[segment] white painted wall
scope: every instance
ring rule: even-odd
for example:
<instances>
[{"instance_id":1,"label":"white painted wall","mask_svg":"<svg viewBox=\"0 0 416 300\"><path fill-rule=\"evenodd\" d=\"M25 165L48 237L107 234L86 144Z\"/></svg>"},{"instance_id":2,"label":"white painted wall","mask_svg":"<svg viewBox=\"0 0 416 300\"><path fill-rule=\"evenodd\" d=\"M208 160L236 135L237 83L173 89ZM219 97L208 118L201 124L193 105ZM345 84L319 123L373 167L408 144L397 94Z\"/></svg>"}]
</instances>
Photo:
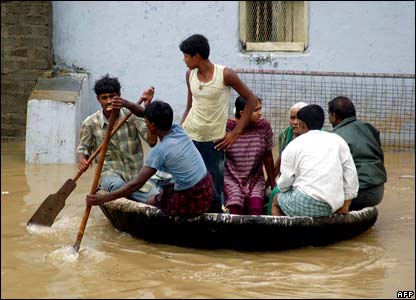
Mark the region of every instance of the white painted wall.
<instances>
[{"instance_id":1,"label":"white painted wall","mask_svg":"<svg viewBox=\"0 0 416 300\"><path fill-rule=\"evenodd\" d=\"M30 97L27 107L26 137L25 150L25 161L29 163L40 164L73 164L77 163L77 159L76 148L79 142L79 132L82 121L88 116L87 112L91 109L90 104L90 90L88 74L67 74L61 83L56 85L51 89L41 90L36 88ZM76 91L68 92L65 88L65 81L75 80L79 82L79 89ZM58 98L66 94L68 99L64 102ZM35 99L34 95L41 95Z\"/></svg>"},{"instance_id":2,"label":"white painted wall","mask_svg":"<svg viewBox=\"0 0 416 300\"><path fill-rule=\"evenodd\" d=\"M76 146L76 139L74 134L75 126L75 104L44 99L33 99L28 101L27 112L26 149L25 154L27 162L38 164L61 163L76 163L76 158L74 150Z\"/></svg>"},{"instance_id":3,"label":"white painted wall","mask_svg":"<svg viewBox=\"0 0 416 300\"><path fill-rule=\"evenodd\" d=\"M55 59L58 66L80 67L91 73L90 85L92 89L96 80L107 72L118 77L122 85L122 93L128 100L135 101L145 88L153 84L156 88L155 97L168 102L174 107L176 121L180 119L186 103L185 66L178 45L182 40L195 33L202 33L209 39L211 47L210 61L234 68L255 68L291 70L387 73L415 73L415 1L393 1L359 2L333 1L327 2L315 1L309 2L309 50L302 54L272 54L270 59L260 64L256 63L252 55L241 53L239 43L239 2L208 1L204 2L182 1L142 1L138 2L122 1L53 1L53 42ZM99 107L93 95L90 114Z\"/></svg>"}]
</instances>

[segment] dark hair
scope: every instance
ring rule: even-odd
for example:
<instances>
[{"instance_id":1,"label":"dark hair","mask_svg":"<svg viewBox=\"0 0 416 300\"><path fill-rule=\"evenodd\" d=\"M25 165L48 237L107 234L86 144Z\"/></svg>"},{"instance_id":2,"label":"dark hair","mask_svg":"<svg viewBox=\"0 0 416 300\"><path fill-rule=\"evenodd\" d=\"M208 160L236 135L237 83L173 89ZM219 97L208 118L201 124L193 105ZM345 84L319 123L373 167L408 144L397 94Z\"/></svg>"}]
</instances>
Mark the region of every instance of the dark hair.
<instances>
[{"instance_id":1,"label":"dark hair","mask_svg":"<svg viewBox=\"0 0 416 300\"><path fill-rule=\"evenodd\" d=\"M194 34L186 39L180 43L179 47L181 51L185 54L190 54L188 55L194 56L198 54L204 59L208 59L210 52L210 47L208 41L206 37L200 34Z\"/></svg>"},{"instance_id":2,"label":"dark hair","mask_svg":"<svg viewBox=\"0 0 416 300\"><path fill-rule=\"evenodd\" d=\"M105 93L114 93L114 91L117 95L121 95L120 94L121 87L117 77L113 77L115 78L110 78L108 73L100 79L95 82L94 90L97 96L98 96Z\"/></svg>"},{"instance_id":3,"label":"dark hair","mask_svg":"<svg viewBox=\"0 0 416 300\"><path fill-rule=\"evenodd\" d=\"M148 121L155 124L157 128L163 131L166 131L171 129L173 118L173 111L171 107L168 103L159 100L155 100L150 103L145 109L144 114Z\"/></svg>"},{"instance_id":4,"label":"dark hair","mask_svg":"<svg viewBox=\"0 0 416 300\"><path fill-rule=\"evenodd\" d=\"M342 121L346 118L352 117L356 116L356 111L353 102L348 98L343 96L339 96L328 102L328 112L336 114Z\"/></svg>"},{"instance_id":5,"label":"dark hair","mask_svg":"<svg viewBox=\"0 0 416 300\"><path fill-rule=\"evenodd\" d=\"M246 99L240 96L238 96L235 101L235 118L240 119L241 116L240 111L243 111L245 107L245 105L247 101ZM261 104L262 100L262 99L257 97L257 99Z\"/></svg>"},{"instance_id":6,"label":"dark hair","mask_svg":"<svg viewBox=\"0 0 416 300\"><path fill-rule=\"evenodd\" d=\"M314 104L310 104L300 109L297 114L297 118L302 121L306 124L309 130L318 130L322 129L324 122L325 117L324 112L324 110L318 105Z\"/></svg>"}]
</instances>

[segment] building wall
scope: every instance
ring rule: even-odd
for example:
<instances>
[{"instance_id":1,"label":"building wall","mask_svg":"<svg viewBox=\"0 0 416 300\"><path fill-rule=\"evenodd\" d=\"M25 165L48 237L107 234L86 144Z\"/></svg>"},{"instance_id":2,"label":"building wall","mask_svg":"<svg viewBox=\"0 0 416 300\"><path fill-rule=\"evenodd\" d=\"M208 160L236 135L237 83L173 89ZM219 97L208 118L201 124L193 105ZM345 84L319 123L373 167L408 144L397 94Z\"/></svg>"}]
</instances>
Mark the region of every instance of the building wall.
<instances>
[{"instance_id":1,"label":"building wall","mask_svg":"<svg viewBox=\"0 0 416 300\"><path fill-rule=\"evenodd\" d=\"M50 1L1 1L1 137L2 141L7 140L24 140L26 127L26 115L28 98L36 83L37 77L52 66L52 6Z\"/></svg>"},{"instance_id":2,"label":"building wall","mask_svg":"<svg viewBox=\"0 0 416 300\"><path fill-rule=\"evenodd\" d=\"M90 105L86 106L89 114L99 107L92 90L95 81L107 72L120 78L123 95L133 102L150 84L156 87L155 97L170 102L175 111L175 117L178 121L186 105L185 65L178 44L191 34L198 33L206 35L211 45L211 61L234 68L257 68L283 70L314 71L390 73L415 74L415 3L411 1L348 2L344 1L309 1L309 47L305 53L242 53L239 42L239 1L213 1L198 2L190 1L51 1L1 1L2 38L1 53L2 90L1 97L1 140L24 139L25 135L27 101L39 75L52 67L53 54L58 68L90 72Z\"/></svg>"},{"instance_id":3,"label":"building wall","mask_svg":"<svg viewBox=\"0 0 416 300\"><path fill-rule=\"evenodd\" d=\"M211 1L200 2L186 1L176 2L142 1L138 2L118 1L99 2L53 1L53 11L54 29L53 42L57 64L83 68L91 72L91 84L105 73L119 77L123 87L122 92L129 100L135 100L148 85L154 85L156 89L155 97L170 102L174 109L176 120L180 119L186 104L185 66L183 56L178 47L179 43L190 35L196 33L204 34L210 41L212 62L235 68L257 68L291 70L394 73L415 73L415 3L386 1L370 2L327 2L313 1L309 2L309 48L305 53L297 54L242 53L239 44L239 1Z\"/></svg>"}]
</instances>

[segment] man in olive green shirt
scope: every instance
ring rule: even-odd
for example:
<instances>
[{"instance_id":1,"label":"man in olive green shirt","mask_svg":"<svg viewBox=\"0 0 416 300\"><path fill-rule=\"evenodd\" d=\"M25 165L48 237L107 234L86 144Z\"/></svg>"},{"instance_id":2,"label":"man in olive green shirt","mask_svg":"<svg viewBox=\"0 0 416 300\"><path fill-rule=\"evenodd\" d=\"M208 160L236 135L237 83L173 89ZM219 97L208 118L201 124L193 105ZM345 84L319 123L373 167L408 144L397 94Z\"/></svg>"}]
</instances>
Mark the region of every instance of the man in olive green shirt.
<instances>
[{"instance_id":1,"label":"man in olive green shirt","mask_svg":"<svg viewBox=\"0 0 416 300\"><path fill-rule=\"evenodd\" d=\"M378 205L382 200L384 192L384 184L387 180L386 170L384 164L384 156L381 144L379 131L369 123L357 120L355 108L353 102L347 97L340 96L335 98L328 103L329 120L333 127L333 132L341 136L347 143L350 149L357 170L359 181L359 189L357 197L353 199L349 210L359 210L365 207Z\"/></svg>"},{"instance_id":2,"label":"man in olive green shirt","mask_svg":"<svg viewBox=\"0 0 416 300\"><path fill-rule=\"evenodd\" d=\"M117 78L111 78L108 74L96 81L94 88L97 98L102 108L86 118L82 123L80 134L80 141L77 148L78 158L78 166L79 170L84 170L88 167L87 161L90 156L103 142L108 125L112 107L117 104L121 107L117 122L121 121L131 110L134 114L126 121L109 141L108 149L106 153L100 180L100 189L110 192L121 187L131 180L136 176L143 165L143 150L140 138L144 139L152 148L157 142L157 136L151 135L148 131L144 119L144 108L135 103L120 98L121 92L121 87ZM146 184L139 190L131 194L128 198L135 201L145 202L148 197L158 193L157 187L150 182L146 182ZM154 91L153 88L149 88L140 98L149 104L152 99Z\"/></svg>"}]
</instances>

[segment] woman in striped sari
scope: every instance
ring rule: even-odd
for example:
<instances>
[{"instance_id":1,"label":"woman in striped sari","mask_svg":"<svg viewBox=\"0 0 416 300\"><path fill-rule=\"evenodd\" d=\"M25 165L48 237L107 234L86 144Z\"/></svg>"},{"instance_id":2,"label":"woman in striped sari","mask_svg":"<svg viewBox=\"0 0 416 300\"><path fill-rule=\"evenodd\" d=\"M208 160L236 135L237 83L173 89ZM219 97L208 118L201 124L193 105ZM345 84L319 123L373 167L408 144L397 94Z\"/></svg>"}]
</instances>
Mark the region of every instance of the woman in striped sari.
<instances>
[{"instance_id":1,"label":"woman in striped sari","mask_svg":"<svg viewBox=\"0 0 416 300\"><path fill-rule=\"evenodd\" d=\"M265 167L267 174L267 184L273 188L275 184L274 175L272 150L273 142L273 133L270 123L265 119L261 118L261 99L258 98L255 110L252 114L249 123L244 129L236 142L226 152L224 179L224 192L226 209L227 207L232 214L243 214L258 215L262 214L263 201L266 187L266 181L263 172L263 167ZM246 100L240 96L235 100L235 119L228 119L226 130L229 131L233 130L239 121L245 107Z\"/></svg>"}]
</instances>

